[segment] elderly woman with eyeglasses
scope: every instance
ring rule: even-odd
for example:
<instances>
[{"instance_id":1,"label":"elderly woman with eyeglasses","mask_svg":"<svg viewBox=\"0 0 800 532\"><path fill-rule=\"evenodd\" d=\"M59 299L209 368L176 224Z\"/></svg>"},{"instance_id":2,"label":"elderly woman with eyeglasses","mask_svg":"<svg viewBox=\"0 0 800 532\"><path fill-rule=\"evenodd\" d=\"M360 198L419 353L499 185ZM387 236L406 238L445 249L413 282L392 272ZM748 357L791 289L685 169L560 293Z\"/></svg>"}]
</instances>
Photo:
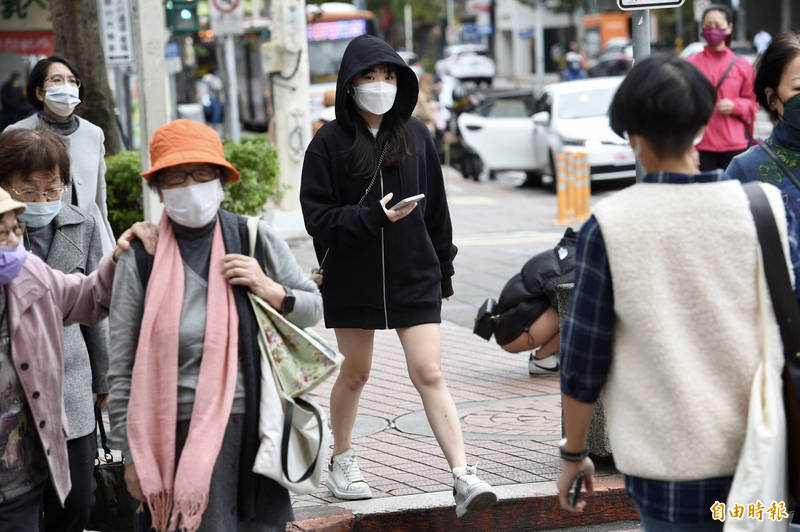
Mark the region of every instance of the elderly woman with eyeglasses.
<instances>
[{"instance_id":1,"label":"elderly woman with eyeglasses","mask_svg":"<svg viewBox=\"0 0 800 532\"><path fill-rule=\"evenodd\" d=\"M80 75L75 66L66 59L56 56L51 56L39 61L30 72L26 89L26 98L39 112L9 126L6 130L21 129L47 129L57 134L64 140L69 153L71 173L69 186L64 190L64 201L77 206L89 213L101 230L101 244L104 254L113 248L115 239L108 218L106 199L104 134L101 128L72 113L84 98L85 88Z\"/></svg>"},{"instance_id":2,"label":"elderly woman with eyeglasses","mask_svg":"<svg viewBox=\"0 0 800 532\"><path fill-rule=\"evenodd\" d=\"M0 168L11 168L10 172L0 172L0 185L13 199L24 203L27 209L17 216L20 222L26 224L22 236L24 247L54 269L67 273L89 273L97 269L102 256L101 243L103 230L88 213L62 200L63 190L70 182L70 159L59 137L47 130L18 129L4 133L0 150ZM74 324L64 328L63 396L67 420L68 454L72 489L62 509L52 483L48 481L45 489L44 504L45 525L47 531L82 532L87 524L94 501L95 481L93 475L96 446L94 405L96 394L98 406L106 407L108 393L106 378L108 363L108 328L105 320L91 327Z\"/></svg>"},{"instance_id":3,"label":"elderly woman with eyeglasses","mask_svg":"<svg viewBox=\"0 0 800 532\"><path fill-rule=\"evenodd\" d=\"M225 159L222 144L213 128L181 118L158 128L149 144L152 167L142 174L165 204L159 228L158 251L152 261L138 247L122 255L114 281L110 324L109 409L113 437L123 450L126 486L133 497L146 503L146 511L136 515L136 532L173 530L209 532L282 531L293 516L288 493L282 486L251 471L259 441L258 435L260 358L255 332L258 326L246 293L257 294L299 327L313 326L322 316L322 300L316 285L298 265L286 242L266 223L260 221L252 257L245 218L221 209L225 184L239 179L239 172Z\"/></svg>"},{"instance_id":4,"label":"elderly woman with eyeglasses","mask_svg":"<svg viewBox=\"0 0 800 532\"><path fill-rule=\"evenodd\" d=\"M68 205L56 212L52 222L41 225L50 216L35 208L58 195L69 173L69 161L63 146L54 134L44 131L17 130L0 134L0 255L0 532L39 531L44 489L52 490L56 506L63 505L71 492L80 491L80 497L92 497L92 487L87 485L86 471L76 474L72 468L74 447L66 439L85 430L84 422L88 423L90 437L94 422L82 418L92 407L92 382L89 355L85 352L95 331L84 334L71 324L96 325L108 312L116 261L135 233L145 238L144 245L152 250L155 244L155 227L150 224L138 224L122 235L115 250L98 261L96 227L92 218ZM47 529L74 530L74 520L66 517L56 523L48 516ZM82 438L82 457L91 466L94 443L89 437ZM37 256L46 252L48 262L63 270L78 273L68 274L52 268ZM28 253L25 242L35 251ZM88 277L82 275L96 268ZM84 339L87 345L77 346Z\"/></svg>"}]
</instances>

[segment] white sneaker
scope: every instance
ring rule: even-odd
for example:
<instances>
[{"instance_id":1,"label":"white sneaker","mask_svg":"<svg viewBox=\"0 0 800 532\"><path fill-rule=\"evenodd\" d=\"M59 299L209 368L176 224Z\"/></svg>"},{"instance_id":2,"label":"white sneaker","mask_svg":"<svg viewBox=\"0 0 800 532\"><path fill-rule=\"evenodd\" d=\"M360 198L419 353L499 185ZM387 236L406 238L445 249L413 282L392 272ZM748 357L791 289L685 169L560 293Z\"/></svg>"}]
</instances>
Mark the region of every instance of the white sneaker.
<instances>
[{"instance_id":1,"label":"white sneaker","mask_svg":"<svg viewBox=\"0 0 800 532\"><path fill-rule=\"evenodd\" d=\"M453 468L454 482L453 494L456 505L456 515L459 518L469 513L479 513L487 509L496 502L497 497L491 486L486 482L479 479L476 474L476 466L467 466Z\"/></svg>"},{"instance_id":2,"label":"white sneaker","mask_svg":"<svg viewBox=\"0 0 800 532\"><path fill-rule=\"evenodd\" d=\"M372 493L367 483L364 479L357 463L357 458L352 449L348 450L331 457L329 465L329 470L326 481L326 485L335 497L340 499L351 500L368 499L372 498Z\"/></svg>"},{"instance_id":3,"label":"white sneaker","mask_svg":"<svg viewBox=\"0 0 800 532\"><path fill-rule=\"evenodd\" d=\"M529 373L531 376L538 375L549 375L558 374L560 367L560 360L558 354L553 354L541 359L536 359L533 352L531 352L529 360Z\"/></svg>"}]
</instances>

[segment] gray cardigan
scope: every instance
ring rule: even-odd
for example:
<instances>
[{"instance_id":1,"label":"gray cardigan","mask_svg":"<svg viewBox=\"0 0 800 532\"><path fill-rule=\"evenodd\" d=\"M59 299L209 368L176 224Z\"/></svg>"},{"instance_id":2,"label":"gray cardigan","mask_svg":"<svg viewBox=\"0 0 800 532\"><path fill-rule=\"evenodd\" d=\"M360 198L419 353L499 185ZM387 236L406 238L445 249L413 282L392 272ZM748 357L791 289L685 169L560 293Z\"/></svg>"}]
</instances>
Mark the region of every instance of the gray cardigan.
<instances>
[{"instance_id":1,"label":"gray cardigan","mask_svg":"<svg viewBox=\"0 0 800 532\"><path fill-rule=\"evenodd\" d=\"M63 338L64 350L63 396L67 419L68 439L74 439L91 433L95 425L93 393L100 394L108 393L106 378L108 369L108 322L104 320L93 326L71 325L64 328ZM100 239L103 233L89 214L69 204L64 204L54 220L55 230L46 257L40 257L51 268L67 273L79 273L88 274L98 268L102 255Z\"/></svg>"},{"instance_id":2,"label":"gray cardigan","mask_svg":"<svg viewBox=\"0 0 800 532\"><path fill-rule=\"evenodd\" d=\"M122 450L126 463L132 462L127 439L127 413L132 373L144 305L145 290L141 283L133 251L125 251L118 261L113 287L109 318L111 334L111 353L108 377L110 390L109 415L112 428L112 442ZM291 288L296 298L294 310L286 317L301 328L315 325L322 318L322 300L317 286L300 267L288 246L267 223L260 221L258 234L263 246L267 276L285 287ZM182 377L179 367L179 382Z\"/></svg>"},{"instance_id":3,"label":"gray cardigan","mask_svg":"<svg viewBox=\"0 0 800 532\"><path fill-rule=\"evenodd\" d=\"M102 129L78 116L79 128L67 137L60 136L66 143L70 157L71 177L72 184L63 194L68 203L72 196L72 187L75 189L78 207L89 213L94 219L100 229L102 249L104 254L114 248L115 239L108 218L106 198L104 135ZM35 113L30 116L9 126L7 130L18 129L50 129Z\"/></svg>"}]
</instances>

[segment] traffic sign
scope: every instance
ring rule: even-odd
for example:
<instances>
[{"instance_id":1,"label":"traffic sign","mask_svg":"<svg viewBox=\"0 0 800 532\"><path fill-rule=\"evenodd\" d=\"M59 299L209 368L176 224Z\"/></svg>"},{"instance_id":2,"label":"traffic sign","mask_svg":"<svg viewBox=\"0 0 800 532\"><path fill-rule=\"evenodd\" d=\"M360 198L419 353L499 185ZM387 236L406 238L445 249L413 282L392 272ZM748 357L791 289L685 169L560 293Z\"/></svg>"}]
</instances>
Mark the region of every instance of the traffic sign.
<instances>
[{"instance_id":1,"label":"traffic sign","mask_svg":"<svg viewBox=\"0 0 800 532\"><path fill-rule=\"evenodd\" d=\"M100 29L106 65L128 65L134 62L134 49L130 15L131 7L129 0L105 0L98 4L99 9Z\"/></svg>"},{"instance_id":2,"label":"traffic sign","mask_svg":"<svg viewBox=\"0 0 800 532\"><path fill-rule=\"evenodd\" d=\"M210 14L210 25L212 30L215 35L240 35L244 33L244 8L242 0L209 0Z\"/></svg>"},{"instance_id":3,"label":"traffic sign","mask_svg":"<svg viewBox=\"0 0 800 532\"><path fill-rule=\"evenodd\" d=\"M640 10L647 9L670 8L680 7L684 2L684 0L617 0L618 7L623 10Z\"/></svg>"}]
</instances>

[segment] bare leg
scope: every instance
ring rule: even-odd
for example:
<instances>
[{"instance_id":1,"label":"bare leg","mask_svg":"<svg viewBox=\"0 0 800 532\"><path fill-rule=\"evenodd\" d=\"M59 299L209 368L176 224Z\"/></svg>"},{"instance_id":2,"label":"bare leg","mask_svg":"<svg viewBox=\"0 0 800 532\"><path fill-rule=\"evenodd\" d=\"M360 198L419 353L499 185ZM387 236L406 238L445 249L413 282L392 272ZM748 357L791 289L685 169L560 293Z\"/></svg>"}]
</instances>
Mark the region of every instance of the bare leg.
<instances>
[{"instance_id":1,"label":"bare leg","mask_svg":"<svg viewBox=\"0 0 800 532\"><path fill-rule=\"evenodd\" d=\"M541 345L541 349L536 353L535 358L541 359L558 352L560 345L559 323L558 314L556 310L550 307L541 315L537 318L527 331L511 342L502 346L503 349L509 352L514 353L535 349Z\"/></svg>"},{"instance_id":2,"label":"bare leg","mask_svg":"<svg viewBox=\"0 0 800 532\"><path fill-rule=\"evenodd\" d=\"M437 441L445 456L451 469L466 466L466 459L462 433L455 405L445 383L441 370L440 324L431 323L418 325L408 328L398 328L397 333L404 349L409 375L422 400L426 415Z\"/></svg>"},{"instance_id":3,"label":"bare leg","mask_svg":"<svg viewBox=\"0 0 800 532\"><path fill-rule=\"evenodd\" d=\"M360 395L370 373L373 349L374 331L361 329L347 328L336 328L335 332L339 350L345 358L336 381L332 388L330 398L330 409L331 423L334 439L333 455L339 454L350 448L352 429L355 421Z\"/></svg>"}]
</instances>

